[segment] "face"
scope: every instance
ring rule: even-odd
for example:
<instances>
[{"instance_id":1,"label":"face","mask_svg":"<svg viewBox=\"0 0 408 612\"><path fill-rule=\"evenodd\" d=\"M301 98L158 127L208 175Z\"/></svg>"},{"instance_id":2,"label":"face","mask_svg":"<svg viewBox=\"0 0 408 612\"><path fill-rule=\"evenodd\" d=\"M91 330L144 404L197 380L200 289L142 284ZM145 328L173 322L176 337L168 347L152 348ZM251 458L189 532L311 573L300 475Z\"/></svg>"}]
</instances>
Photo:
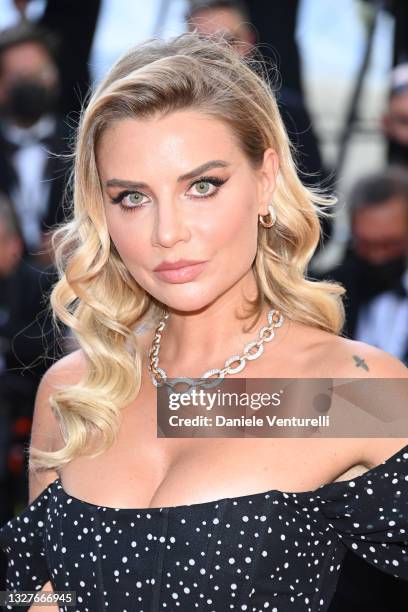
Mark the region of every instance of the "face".
<instances>
[{"instance_id":1,"label":"face","mask_svg":"<svg viewBox=\"0 0 408 612\"><path fill-rule=\"evenodd\" d=\"M24 128L33 125L44 115L53 111L58 95L58 75L57 70L48 52L41 44L28 42L13 46L2 54L0 70L0 106L2 114L11 122Z\"/></svg>"},{"instance_id":2,"label":"face","mask_svg":"<svg viewBox=\"0 0 408 612\"><path fill-rule=\"evenodd\" d=\"M5 102L8 96L8 92L16 82L23 80L32 80L40 83L50 89L56 87L58 82L58 73L55 65L46 49L42 45L35 42L28 42L13 46L3 52L1 60L0 87L0 101Z\"/></svg>"},{"instance_id":3,"label":"face","mask_svg":"<svg viewBox=\"0 0 408 612\"><path fill-rule=\"evenodd\" d=\"M407 204L403 198L395 197L383 205L365 209L356 212L353 224L353 235L355 243L355 250L357 254L371 262L379 264L400 256L407 252L408 246L408 233Z\"/></svg>"},{"instance_id":4,"label":"face","mask_svg":"<svg viewBox=\"0 0 408 612\"><path fill-rule=\"evenodd\" d=\"M250 52L252 46L257 41L254 32L238 11L221 7L219 8L211 8L198 10L194 12L188 24L189 31L197 30L200 34L207 35L213 35L218 32L222 32L225 37L243 56Z\"/></svg>"},{"instance_id":5,"label":"face","mask_svg":"<svg viewBox=\"0 0 408 612\"><path fill-rule=\"evenodd\" d=\"M125 265L138 284L154 297L171 308L182 311L193 311L203 308L224 294L233 293L252 275L251 267L257 252L258 214L267 214L267 205L271 201L278 167L277 154L271 149L265 150L263 166L258 170L253 170L227 126L219 120L191 111L181 111L162 117L146 120L124 119L113 124L101 137L97 153L98 169L104 196L104 207L110 236ZM173 273L159 273L154 269L164 262L175 262L181 259L204 263Z\"/></svg>"},{"instance_id":6,"label":"face","mask_svg":"<svg viewBox=\"0 0 408 612\"><path fill-rule=\"evenodd\" d=\"M388 136L406 146L408 146L408 90L399 94L392 96L391 100L390 100L388 112L383 121L384 128Z\"/></svg>"}]
</instances>

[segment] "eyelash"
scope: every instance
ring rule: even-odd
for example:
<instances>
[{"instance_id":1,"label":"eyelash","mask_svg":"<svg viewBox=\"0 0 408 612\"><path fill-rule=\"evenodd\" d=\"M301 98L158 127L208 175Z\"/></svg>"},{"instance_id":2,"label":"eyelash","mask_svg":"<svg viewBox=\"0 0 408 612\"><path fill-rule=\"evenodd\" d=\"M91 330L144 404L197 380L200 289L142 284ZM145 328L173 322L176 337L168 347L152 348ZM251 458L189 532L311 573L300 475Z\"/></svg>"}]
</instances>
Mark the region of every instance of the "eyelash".
<instances>
[{"instance_id":1,"label":"eyelash","mask_svg":"<svg viewBox=\"0 0 408 612\"><path fill-rule=\"evenodd\" d=\"M120 208L126 212L132 212L143 207L143 205L126 206L122 204L122 200L128 195L142 192L126 190L121 192L115 197L111 198L111 202L115 204L119 204ZM207 182L214 186L219 187L223 185L227 180L216 177L204 176L199 179L195 181L190 185L190 190L196 183ZM198 199L202 199L209 198L214 196L218 193L218 189L212 193L208 195L200 196L192 196Z\"/></svg>"}]
</instances>

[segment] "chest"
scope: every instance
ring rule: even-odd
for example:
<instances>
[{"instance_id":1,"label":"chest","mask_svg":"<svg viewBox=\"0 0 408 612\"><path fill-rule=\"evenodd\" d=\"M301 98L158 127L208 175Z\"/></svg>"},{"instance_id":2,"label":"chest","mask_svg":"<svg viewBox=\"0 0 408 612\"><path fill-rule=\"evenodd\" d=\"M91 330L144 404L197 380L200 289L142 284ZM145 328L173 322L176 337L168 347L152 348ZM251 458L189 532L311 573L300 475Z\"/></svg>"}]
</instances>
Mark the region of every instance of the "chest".
<instances>
[{"instance_id":1,"label":"chest","mask_svg":"<svg viewBox=\"0 0 408 612\"><path fill-rule=\"evenodd\" d=\"M358 462L355 440L305 437L285 438L257 437L189 437L179 438L157 437L157 392L148 375L143 375L141 389L136 399L122 410L120 426L114 445L107 451L96 457L79 457L61 469L60 476L65 489L76 497L101 505L121 507L154 507L196 503L276 489L282 491L311 491L324 483L333 481ZM290 372L285 360L278 362L274 370L275 377L307 377L301 357L292 359ZM266 378L271 375L271 367L260 360L251 373L252 378ZM315 367L314 376L324 375Z\"/></svg>"},{"instance_id":2,"label":"chest","mask_svg":"<svg viewBox=\"0 0 408 612\"><path fill-rule=\"evenodd\" d=\"M94 458L80 457L63 467L60 474L65 489L73 495L92 503L120 507L164 506L194 503L274 489L285 491L311 491L321 484L334 480L352 464L352 441L339 439L335 445L332 439L286 438L157 438L156 433L156 404L152 393L148 391L139 396L136 402L124 410L117 438L113 446L106 452Z\"/></svg>"}]
</instances>

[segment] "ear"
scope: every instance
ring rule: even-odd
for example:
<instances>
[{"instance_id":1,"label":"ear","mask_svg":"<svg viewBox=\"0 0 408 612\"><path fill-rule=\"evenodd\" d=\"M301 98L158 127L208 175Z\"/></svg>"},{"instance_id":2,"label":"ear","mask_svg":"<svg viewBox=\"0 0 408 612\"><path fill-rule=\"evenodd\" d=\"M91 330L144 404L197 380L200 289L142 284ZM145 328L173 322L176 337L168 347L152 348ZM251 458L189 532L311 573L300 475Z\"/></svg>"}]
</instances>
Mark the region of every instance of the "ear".
<instances>
[{"instance_id":1,"label":"ear","mask_svg":"<svg viewBox=\"0 0 408 612\"><path fill-rule=\"evenodd\" d=\"M259 196L259 205L258 214L263 215L268 215L268 205L272 203L272 198L276 185L276 181L279 170L279 160L277 152L271 148L267 148L264 153L264 158L262 166L259 172L260 173Z\"/></svg>"}]
</instances>

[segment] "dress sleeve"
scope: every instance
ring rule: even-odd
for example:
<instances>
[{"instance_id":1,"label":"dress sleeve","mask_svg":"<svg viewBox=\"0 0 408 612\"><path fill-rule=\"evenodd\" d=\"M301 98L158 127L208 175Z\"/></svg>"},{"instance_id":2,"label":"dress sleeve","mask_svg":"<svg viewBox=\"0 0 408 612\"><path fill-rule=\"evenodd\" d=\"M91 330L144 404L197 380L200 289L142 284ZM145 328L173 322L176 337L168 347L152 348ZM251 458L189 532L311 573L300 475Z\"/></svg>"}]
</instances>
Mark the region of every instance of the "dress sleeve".
<instances>
[{"instance_id":1,"label":"dress sleeve","mask_svg":"<svg viewBox=\"0 0 408 612\"><path fill-rule=\"evenodd\" d=\"M352 480L334 482L321 487L318 496L320 500L320 509L326 522L333 530L344 546L377 568L398 578L408 580L408 445L382 463Z\"/></svg>"},{"instance_id":2,"label":"dress sleeve","mask_svg":"<svg viewBox=\"0 0 408 612\"><path fill-rule=\"evenodd\" d=\"M50 578L45 551L45 530L47 507L53 484L52 482L38 497L17 516L13 518L0 529L0 547L5 553L7 557L6 591L39 591ZM31 606L19 606L20 611L28 611ZM16 608L8 605L4 609L13 610Z\"/></svg>"}]
</instances>

